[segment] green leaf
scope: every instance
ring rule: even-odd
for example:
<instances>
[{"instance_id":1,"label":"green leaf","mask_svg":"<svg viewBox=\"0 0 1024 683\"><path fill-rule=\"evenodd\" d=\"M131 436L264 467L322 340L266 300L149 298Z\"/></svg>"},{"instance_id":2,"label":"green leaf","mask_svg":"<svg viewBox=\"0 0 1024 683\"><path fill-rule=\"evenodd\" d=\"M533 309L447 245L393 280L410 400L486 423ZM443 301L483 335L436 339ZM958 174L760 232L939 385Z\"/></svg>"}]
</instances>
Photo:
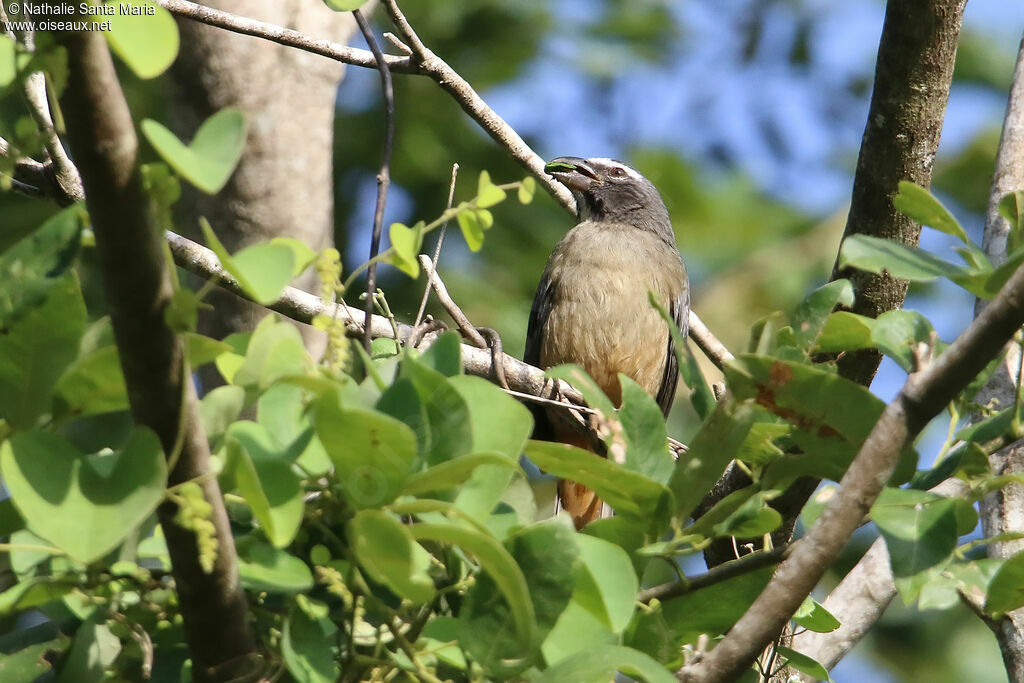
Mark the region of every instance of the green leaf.
<instances>
[{"instance_id":1,"label":"green leaf","mask_svg":"<svg viewBox=\"0 0 1024 683\"><path fill-rule=\"evenodd\" d=\"M887 272L895 277L916 282L928 282L944 276L977 296L984 296L988 273L976 273L968 269L945 261L927 251L903 245L891 240L864 235L852 235L843 241L840 254L840 266L845 267L850 266L878 274Z\"/></svg>"},{"instance_id":2,"label":"green leaf","mask_svg":"<svg viewBox=\"0 0 1024 683\"><path fill-rule=\"evenodd\" d=\"M528 586L536 622L535 646L555 628L573 593L578 554L577 535L568 520L556 517L511 533L504 545L522 572ZM511 608L489 573L479 576L465 598L459 619L463 633L459 640L463 647L491 670L509 672L517 666L503 667L500 661L522 657L522 648L516 633L511 628Z\"/></svg>"},{"instance_id":3,"label":"green leaf","mask_svg":"<svg viewBox=\"0 0 1024 683\"><path fill-rule=\"evenodd\" d=\"M506 196L505 191L493 184L487 171L482 170L479 177L476 204L481 209L488 208L497 204L504 200Z\"/></svg>"},{"instance_id":4,"label":"green leaf","mask_svg":"<svg viewBox=\"0 0 1024 683\"><path fill-rule=\"evenodd\" d=\"M788 665L798 670L811 676L817 680L832 681L827 669L817 661L808 656L784 646L779 646L775 649L779 655L785 658Z\"/></svg>"},{"instance_id":5,"label":"green leaf","mask_svg":"<svg viewBox=\"0 0 1024 683\"><path fill-rule=\"evenodd\" d=\"M62 276L49 292L49 297L42 306L33 309L7 328L0 328L0 418L5 419L15 428L29 428L50 407L53 389L64 370L77 355L79 341L85 329L86 312L76 276L72 271Z\"/></svg>"},{"instance_id":6,"label":"green leaf","mask_svg":"<svg viewBox=\"0 0 1024 683\"><path fill-rule=\"evenodd\" d=\"M675 466L675 461L668 447L665 419L659 407L652 397L634 381L625 375L620 373L619 378L622 391L622 405L619 416L623 426L626 447L624 467L666 485L672 476Z\"/></svg>"},{"instance_id":7,"label":"green leaf","mask_svg":"<svg viewBox=\"0 0 1024 683\"><path fill-rule=\"evenodd\" d=\"M427 404L431 435L431 448L427 456L428 463L434 464L470 453L495 452L503 454L511 460L518 460L532 431L532 416L524 406L491 383L479 377L459 375L447 379L435 390ZM479 520L489 515L505 490L514 471L504 466L483 465L476 470L460 491L455 502L460 509Z\"/></svg>"},{"instance_id":8,"label":"green leaf","mask_svg":"<svg viewBox=\"0 0 1024 683\"><path fill-rule=\"evenodd\" d=\"M752 409L730 400L724 400L718 404L691 441L689 451L681 456L677 462L669 487L675 497L675 515L684 518L688 517L728 466L729 462L736 457L745 440L755 416Z\"/></svg>"},{"instance_id":9,"label":"green leaf","mask_svg":"<svg viewBox=\"0 0 1024 683\"><path fill-rule=\"evenodd\" d=\"M581 605L577 600L573 599L568 603L551 632L542 644L541 653L550 667L572 657L582 651L597 647L616 645L620 638L610 630L605 622Z\"/></svg>"},{"instance_id":10,"label":"green leaf","mask_svg":"<svg viewBox=\"0 0 1024 683\"><path fill-rule=\"evenodd\" d=\"M393 251L387 261L401 270L412 278L418 278L420 269L417 258L422 245L425 223L421 221L410 228L401 223L393 223L389 229L390 240Z\"/></svg>"},{"instance_id":11,"label":"green leaf","mask_svg":"<svg viewBox=\"0 0 1024 683\"><path fill-rule=\"evenodd\" d=\"M111 345L100 348L80 357L70 365L58 381L55 390L65 403L72 414L87 415L126 410L128 406L127 391L116 346Z\"/></svg>"},{"instance_id":12,"label":"green leaf","mask_svg":"<svg viewBox=\"0 0 1024 683\"><path fill-rule=\"evenodd\" d=\"M242 586L248 590L290 594L307 592L313 588L314 583L312 574L307 564L297 557L288 553L256 540L252 537L236 539L239 556L239 572Z\"/></svg>"},{"instance_id":13,"label":"green leaf","mask_svg":"<svg viewBox=\"0 0 1024 683\"><path fill-rule=\"evenodd\" d=\"M84 622L76 631L72 645L63 664L61 674L57 679L58 683L98 683L106 679L106 673L120 654L122 648L120 639L112 633L104 623L95 616Z\"/></svg>"},{"instance_id":14,"label":"green leaf","mask_svg":"<svg viewBox=\"0 0 1024 683\"><path fill-rule=\"evenodd\" d=\"M200 418L207 437L213 442L223 436L227 429L239 416L244 406L245 398L245 392L240 386L226 385L214 389L206 394L202 399L199 406Z\"/></svg>"},{"instance_id":15,"label":"green leaf","mask_svg":"<svg viewBox=\"0 0 1024 683\"><path fill-rule=\"evenodd\" d=\"M1006 251L1009 255L1021 250L1024 245L1024 190L1018 190L1003 196L999 203L999 214L1009 222L1010 229L1008 235Z\"/></svg>"},{"instance_id":16,"label":"green leaf","mask_svg":"<svg viewBox=\"0 0 1024 683\"><path fill-rule=\"evenodd\" d=\"M524 653L530 649L537 638L535 614L525 577L511 554L493 538L480 532L449 524L431 524L422 523L411 526L411 533L417 541L430 540L453 544L474 555L494 582L506 600L511 613L519 644Z\"/></svg>"},{"instance_id":17,"label":"green leaf","mask_svg":"<svg viewBox=\"0 0 1024 683\"><path fill-rule=\"evenodd\" d=\"M293 470L291 464L298 455L299 449L281 449L262 425L247 421L239 421L230 426L225 436L236 484L268 538L275 547L282 548L288 546L297 534L303 518L305 500L301 479Z\"/></svg>"},{"instance_id":18,"label":"green leaf","mask_svg":"<svg viewBox=\"0 0 1024 683\"><path fill-rule=\"evenodd\" d=\"M576 588L573 596L581 605L616 633L622 632L630 622L636 607L636 593L639 587L638 580L629 556L622 548L607 541L584 534L579 534L576 539L580 552L580 563L576 575Z\"/></svg>"},{"instance_id":19,"label":"green leaf","mask_svg":"<svg viewBox=\"0 0 1024 683\"><path fill-rule=\"evenodd\" d=\"M896 209L916 222L956 237L968 245L970 241L965 231L947 209L926 189L908 181L900 181L898 185L898 192L893 199L893 204Z\"/></svg>"},{"instance_id":20,"label":"green leaf","mask_svg":"<svg viewBox=\"0 0 1024 683\"><path fill-rule=\"evenodd\" d=\"M953 500L925 492L906 489L885 488L871 509L871 516L886 541L896 585L907 605L916 598L921 588L933 576L931 570L940 566L950 558L957 541L957 516Z\"/></svg>"},{"instance_id":21,"label":"green leaf","mask_svg":"<svg viewBox=\"0 0 1024 683\"><path fill-rule=\"evenodd\" d=\"M647 520L653 525L659 525L668 512L672 495L664 486L638 473L627 470L606 459L576 447L558 443L531 441L527 446L526 455L543 471L584 485L593 490L620 515Z\"/></svg>"},{"instance_id":22,"label":"green leaf","mask_svg":"<svg viewBox=\"0 0 1024 683\"><path fill-rule=\"evenodd\" d=\"M780 492L772 490L758 492L747 500L722 522L714 526L715 535L722 537L734 536L740 538L747 538L756 537L772 532L782 524L782 518L779 512L768 506L768 501L778 496Z\"/></svg>"},{"instance_id":23,"label":"green leaf","mask_svg":"<svg viewBox=\"0 0 1024 683\"><path fill-rule=\"evenodd\" d=\"M59 638L45 642L31 645L10 654L0 654L0 679L14 683L27 683L40 680L47 680L53 669L51 658L59 654L67 647L71 640L64 635Z\"/></svg>"},{"instance_id":24,"label":"green leaf","mask_svg":"<svg viewBox=\"0 0 1024 683\"><path fill-rule=\"evenodd\" d=\"M755 401L763 408L796 427L790 438L800 447L801 453L780 458L770 465L764 476L762 486L778 488L796 476L810 474L838 481L871 431L885 407L884 403L866 388L823 369L798 362L782 361L771 357L744 354L727 364L725 370L728 385L736 398ZM912 448L908 446L893 479L904 482L912 476L917 460Z\"/></svg>"},{"instance_id":25,"label":"green leaf","mask_svg":"<svg viewBox=\"0 0 1024 683\"><path fill-rule=\"evenodd\" d=\"M872 347L871 334L875 323L875 319L845 311L838 311L829 315L822 330L817 339L814 351L822 353L836 353L844 351L853 351Z\"/></svg>"},{"instance_id":26,"label":"green leaf","mask_svg":"<svg viewBox=\"0 0 1024 683\"><path fill-rule=\"evenodd\" d=\"M428 553L414 541L410 528L400 523L396 515L378 510L360 510L348 523L346 528L348 540L361 566L373 580L386 585L398 595L418 604L427 602L433 598L435 592L433 583L427 571L431 562Z\"/></svg>"},{"instance_id":27,"label":"green leaf","mask_svg":"<svg viewBox=\"0 0 1024 683\"><path fill-rule=\"evenodd\" d=\"M843 279L831 282L812 292L794 311L792 322L794 338L797 347L806 353L810 352L823 330L831 312L839 304L849 306L853 304L854 298L853 288L848 280Z\"/></svg>"},{"instance_id":28,"label":"green leaf","mask_svg":"<svg viewBox=\"0 0 1024 683\"><path fill-rule=\"evenodd\" d=\"M398 494L410 473L417 454L416 437L412 430L402 422L382 413L361 408L343 408L334 395L326 395L318 401L315 419L316 431L336 469L336 475L343 486L346 497L356 508L375 508L393 501Z\"/></svg>"},{"instance_id":29,"label":"green leaf","mask_svg":"<svg viewBox=\"0 0 1024 683\"><path fill-rule=\"evenodd\" d=\"M990 274L984 285L984 291L977 295L980 297L988 299L994 297L1017 270L1024 261L1024 248L1020 248L1015 251L1009 253L1005 262L1004 262Z\"/></svg>"},{"instance_id":30,"label":"green leaf","mask_svg":"<svg viewBox=\"0 0 1024 683\"><path fill-rule=\"evenodd\" d=\"M19 582L8 588L0 594L0 616L5 617L59 600L77 588L71 582L56 580L52 581L42 577L30 577ZM1 657L0 658L0 674L3 670Z\"/></svg>"},{"instance_id":31,"label":"green leaf","mask_svg":"<svg viewBox=\"0 0 1024 683\"><path fill-rule=\"evenodd\" d=\"M140 427L133 432L122 450L114 453L84 455L62 437L50 432L32 431L17 433L0 447L0 468L17 509L33 530L80 562L91 562L111 551L152 514L163 498L167 476L165 460L159 440L151 430Z\"/></svg>"},{"instance_id":32,"label":"green leaf","mask_svg":"<svg viewBox=\"0 0 1024 683\"><path fill-rule=\"evenodd\" d=\"M290 674L300 683L333 683L338 680L341 672L338 660L338 628L329 618L321 616L313 618L297 605L292 607L284 624L281 641L281 653Z\"/></svg>"},{"instance_id":33,"label":"green leaf","mask_svg":"<svg viewBox=\"0 0 1024 683\"><path fill-rule=\"evenodd\" d=\"M819 603L808 595L792 619L797 625L810 631L821 633L831 632L839 628L842 624L834 616Z\"/></svg>"},{"instance_id":34,"label":"green leaf","mask_svg":"<svg viewBox=\"0 0 1024 683\"><path fill-rule=\"evenodd\" d=\"M283 291L297 274L300 263L296 257L299 251L291 241L285 241L279 238L269 242L252 245L244 248L232 255L228 253L205 219L199 219L206 243L217 255L223 267L238 281L240 286L257 302L266 305L272 303L281 297Z\"/></svg>"},{"instance_id":35,"label":"green leaf","mask_svg":"<svg viewBox=\"0 0 1024 683\"><path fill-rule=\"evenodd\" d=\"M878 317L871 334L873 345L879 350L894 360L904 370L909 373L917 371L918 359L916 351L920 343L930 347L939 343L929 319L917 312L908 310L893 310L884 313Z\"/></svg>"},{"instance_id":36,"label":"green leaf","mask_svg":"<svg viewBox=\"0 0 1024 683\"><path fill-rule=\"evenodd\" d=\"M452 377L463 374L463 369L461 361L461 342L458 333L454 331L447 331L440 335L419 358L419 362L435 370L445 377Z\"/></svg>"},{"instance_id":37,"label":"green leaf","mask_svg":"<svg viewBox=\"0 0 1024 683\"><path fill-rule=\"evenodd\" d=\"M582 367L576 364L563 364L545 370L545 377L564 380L568 382L580 392L590 407L600 412L608 419L614 419L616 410L613 403L604 393L597 384Z\"/></svg>"},{"instance_id":38,"label":"green leaf","mask_svg":"<svg viewBox=\"0 0 1024 683\"><path fill-rule=\"evenodd\" d=\"M460 486L471 477L477 467L490 465L513 470L519 470L517 463L501 453L486 452L461 456L435 465L422 472L414 474L407 479L401 490L401 495L415 495L451 489Z\"/></svg>"},{"instance_id":39,"label":"green leaf","mask_svg":"<svg viewBox=\"0 0 1024 683\"><path fill-rule=\"evenodd\" d=\"M746 611L764 588L775 571L775 567L767 567L740 575L695 591L664 601L661 606L668 622L675 631L690 638L702 633L716 635L726 633ZM732 561L718 566L729 567Z\"/></svg>"},{"instance_id":40,"label":"green leaf","mask_svg":"<svg viewBox=\"0 0 1024 683\"><path fill-rule=\"evenodd\" d=\"M0 89L5 88L13 82L17 76L16 56L17 44L13 38L5 34L0 34Z\"/></svg>"},{"instance_id":41,"label":"green leaf","mask_svg":"<svg viewBox=\"0 0 1024 683\"><path fill-rule=\"evenodd\" d=\"M111 48L140 79L151 79L163 73L175 60L179 47L179 35L176 22L170 12L155 3L136 0L128 0L117 5L118 11L108 16L109 30L102 32Z\"/></svg>"},{"instance_id":42,"label":"green leaf","mask_svg":"<svg viewBox=\"0 0 1024 683\"><path fill-rule=\"evenodd\" d=\"M615 673L619 671L651 683L673 683L676 679L661 664L642 652L618 645L603 645L582 651L545 670L539 677L533 679L534 683L559 683L570 680L579 683L604 683L615 678Z\"/></svg>"},{"instance_id":43,"label":"green leaf","mask_svg":"<svg viewBox=\"0 0 1024 683\"><path fill-rule=\"evenodd\" d=\"M471 208L461 208L457 216L457 220L461 231L469 249L473 252L479 251L482 246L484 239L484 231L485 229L477 212Z\"/></svg>"},{"instance_id":44,"label":"green leaf","mask_svg":"<svg viewBox=\"0 0 1024 683\"><path fill-rule=\"evenodd\" d=\"M46 301L52 287L65 283L65 279L61 277L73 264L80 247L80 232L83 210L80 204L67 208L50 218L33 232L20 240L0 254L0 329L9 327L28 311ZM0 35L0 42L7 37Z\"/></svg>"},{"instance_id":45,"label":"green leaf","mask_svg":"<svg viewBox=\"0 0 1024 683\"><path fill-rule=\"evenodd\" d=\"M1020 552L1007 559L997 571L988 586L985 610L990 614L997 617L1024 606L1024 552Z\"/></svg>"},{"instance_id":46,"label":"green leaf","mask_svg":"<svg viewBox=\"0 0 1024 683\"><path fill-rule=\"evenodd\" d=\"M531 203L534 197L536 189L536 182L533 177L528 176L521 181L517 193L517 198L521 204L527 204Z\"/></svg>"},{"instance_id":47,"label":"green leaf","mask_svg":"<svg viewBox=\"0 0 1024 683\"><path fill-rule=\"evenodd\" d=\"M332 10L338 12L352 11L360 8L367 0L323 0L325 5Z\"/></svg>"},{"instance_id":48,"label":"green leaf","mask_svg":"<svg viewBox=\"0 0 1024 683\"><path fill-rule=\"evenodd\" d=\"M202 124L190 144L186 146L169 130L155 120L146 119L141 122L141 130L152 146L175 171L205 193L214 194L220 191L227 182L241 157L246 137L246 118L242 110L227 108L215 113Z\"/></svg>"},{"instance_id":49,"label":"green leaf","mask_svg":"<svg viewBox=\"0 0 1024 683\"><path fill-rule=\"evenodd\" d=\"M303 344L301 336L295 326L279 320L271 315L264 318L252 333L245 351L244 360L234 373L231 382L237 386L265 389L279 379L291 375L302 375L312 368L313 364Z\"/></svg>"}]
</instances>

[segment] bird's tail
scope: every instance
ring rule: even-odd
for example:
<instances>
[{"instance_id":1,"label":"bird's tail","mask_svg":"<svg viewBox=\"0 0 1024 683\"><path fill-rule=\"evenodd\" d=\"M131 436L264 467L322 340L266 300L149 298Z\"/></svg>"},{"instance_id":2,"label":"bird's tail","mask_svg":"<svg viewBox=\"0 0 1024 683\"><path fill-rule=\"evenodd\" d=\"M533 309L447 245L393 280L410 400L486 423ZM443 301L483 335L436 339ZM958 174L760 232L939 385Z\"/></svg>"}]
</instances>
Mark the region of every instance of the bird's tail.
<instances>
[{"instance_id":1,"label":"bird's tail","mask_svg":"<svg viewBox=\"0 0 1024 683\"><path fill-rule=\"evenodd\" d=\"M557 488L559 509L567 511L570 515L577 530L581 529L590 522L603 516L604 504L594 491L581 484L567 480L559 480Z\"/></svg>"}]
</instances>

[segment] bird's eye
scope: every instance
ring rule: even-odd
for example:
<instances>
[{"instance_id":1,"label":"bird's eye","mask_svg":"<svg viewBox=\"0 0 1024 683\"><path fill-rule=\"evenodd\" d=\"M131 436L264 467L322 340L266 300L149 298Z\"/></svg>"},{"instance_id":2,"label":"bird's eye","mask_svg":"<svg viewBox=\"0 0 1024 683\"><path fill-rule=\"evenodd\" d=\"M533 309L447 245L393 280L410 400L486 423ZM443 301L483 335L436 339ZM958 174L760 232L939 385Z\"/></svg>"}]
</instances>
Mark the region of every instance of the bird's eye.
<instances>
[{"instance_id":1,"label":"bird's eye","mask_svg":"<svg viewBox=\"0 0 1024 683\"><path fill-rule=\"evenodd\" d=\"M621 167L613 167L610 172L611 176L617 178L624 178L627 174L625 170Z\"/></svg>"}]
</instances>

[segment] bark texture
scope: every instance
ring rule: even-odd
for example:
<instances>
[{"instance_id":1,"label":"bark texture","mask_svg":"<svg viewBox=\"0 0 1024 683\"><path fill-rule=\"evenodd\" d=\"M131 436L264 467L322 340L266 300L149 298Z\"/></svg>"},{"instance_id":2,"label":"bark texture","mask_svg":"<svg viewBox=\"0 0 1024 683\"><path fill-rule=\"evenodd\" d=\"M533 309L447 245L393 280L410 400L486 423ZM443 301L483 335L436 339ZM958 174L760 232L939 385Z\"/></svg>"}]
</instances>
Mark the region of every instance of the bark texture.
<instances>
[{"instance_id":1,"label":"bark texture","mask_svg":"<svg viewBox=\"0 0 1024 683\"><path fill-rule=\"evenodd\" d=\"M157 511L168 547L196 681L257 680L263 667L249 623L248 605L239 583L235 549L216 477L211 476L207 438L199 418L195 393L188 372L183 343L165 323L163 314L172 291L160 233L156 227L137 166L138 145L134 125L101 32L62 35L68 51L69 79L62 102L71 146L81 176L95 236L101 273L134 420L157 433L166 454L173 453L180 426L184 435L179 457L168 478L171 485L196 479L212 509L211 517L219 546L213 570L207 574L200 565L195 534L175 523L176 506L165 502Z\"/></svg>"},{"instance_id":2,"label":"bark texture","mask_svg":"<svg viewBox=\"0 0 1024 683\"><path fill-rule=\"evenodd\" d=\"M1006 260L1010 223L998 213L999 202L1006 193L1024 189L1024 40L1022 40L1002 132L990 194L982 247L993 263L997 265ZM1012 484L983 499L980 506L982 528L986 537L1008 532L1024 532L1024 485ZM1016 610L992 625L997 637L1009 679L1015 681L1024 681L1024 610ZM1010 343L1004 362L978 397L978 401L983 404L996 399L1001 407L1012 406L1020 374L1020 347ZM989 460L993 473L998 475L1024 472L1024 442L1017 442L991 456ZM988 545L989 557L1005 558L1024 550L1024 541L1016 540ZM979 300L975 313L980 313L985 307L985 302Z\"/></svg>"},{"instance_id":3,"label":"bark texture","mask_svg":"<svg viewBox=\"0 0 1024 683\"><path fill-rule=\"evenodd\" d=\"M249 122L246 147L238 167L224 189L214 197L188 190L184 198L186 232L198 234L197 217L205 216L230 252L278 236L295 237L316 250L333 245L333 144L336 94L345 66L327 58L260 39L236 34L186 19L178 19L183 46L172 72L178 96L175 105L180 134L187 140L205 118L225 107L241 108ZM343 43L351 38L356 26L350 12L335 13L319 2L307 0L218 0L206 4L226 11L271 22ZM251 329L268 310L219 290L209 297L214 309L201 315L200 330L218 340L234 332ZM299 326L314 358L323 350L323 336L310 327ZM315 276L311 271L297 281L299 287L316 292ZM204 389L221 383L215 369L202 373Z\"/></svg>"}]
</instances>

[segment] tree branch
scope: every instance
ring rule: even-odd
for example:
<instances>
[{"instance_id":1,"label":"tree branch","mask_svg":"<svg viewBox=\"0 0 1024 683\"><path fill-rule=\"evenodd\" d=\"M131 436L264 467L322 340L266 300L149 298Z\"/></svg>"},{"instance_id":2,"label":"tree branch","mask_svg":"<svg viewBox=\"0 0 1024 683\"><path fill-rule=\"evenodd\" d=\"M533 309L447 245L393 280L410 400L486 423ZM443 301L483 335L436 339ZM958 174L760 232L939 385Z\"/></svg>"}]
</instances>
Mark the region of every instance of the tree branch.
<instances>
[{"instance_id":1,"label":"tree branch","mask_svg":"<svg viewBox=\"0 0 1024 683\"><path fill-rule=\"evenodd\" d=\"M908 245L917 245L922 227L896 210L892 203L899 181L908 180L924 187L929 187L948 100L965 0L932 0L912 3L890 0L887 5L877 59L871 102L858 160L849 215L843 238L858 234L887 238ZM908 283L885 274L879 275L850 268L838 268L838 259L831 279L848 278L853 284L856 295L853 312L874 318L884 312L901 308L906 295ZM867 386L871 383L881 359L880 352L869 350L846 355L839 362L840 375Z\"/></svg>"},{"instance_id":2,"label":"tree branch","mask_svg":"<svg viewBox=\"0 0 1024 683\"><path fill-rule=\"evenodd\" d=\"M675 581L662 584L640 591L636 600L646 604L656 599L662 601L683 595L761 568L777 564L788 556L792 545L784 545L765 551L754 552L737 559L715 566L703 574L681 581Z\"/></svg>"},{"instance_id":3,"label":"tree branch","mask_svg":"<svg viewBox=\"0 0 1024 683\"><path fill-rule=\"evenodd\" d=\"M899 182L906 179L925 187L930 186L933 166L949 96L958 39L966 0L930 0L912 3L889 0L879 44L871 102L858 158L849 213L844 236L862 234L891 239L910 246L918 244L921 226L897 211L891 203ZM874 318L886 311L902 308L908 282L849 268L838 268L838 258L830 279L849 278L857 296L851 311ZM803 477L770 504L783 515L784 523L773 536L778 543L791 535L797 516L816 487L817 479ZM882 356L874 349L845 354L838 362L840 375L869 387ZM750 482L742 472L731 472L706 502L711 504ZM705 556L711 564L732 556L730 545L715 542Z\"/></svg>"},{"instance_id":4,"label":"tree branch","mask_svg":"<svg viewBox=\"0 0 1024 683\"><path fill-rule=\"evenodd\" d=\"M1001 291L957 340L928 367L910 376L897 397L887 406L841 481L837 492L807 535L795 543L789 558L783 562L764 591L718 645L699 662L683 668L677 676L684 681L730 681L735 679L779 633L836 558L875 500L894 469L901 450L914 439L923 427L981 371L1024 322L1024 269L1019 269Z\"/></svg>"},{"instance_id":5,"label":"tree branch","mask_svg":"<svg viewBox=\"0 0 1024 683\"><path fill-rule=\"evenodd\" d=\"M840 628L827 633L805 631L794 636L791 647L821 663L826 669L831 670L863 637L881 617L897 593L885 540L878 537L859 561L828 596L822 605L840 621ZM962 480L950 479L929 490L933 493L949 497L965 497L969 488ZM808 683L816 679L805 674L802 678Z\"/></svg>"},{"instance_id":6,"label":"tree branch","mask_svg":"<svg viewBox=\"0 0 1024 683\"><path fill-rule=\"evenodd\" d=\"M382 234L383 219L390 182L390 167L394 142L395 118L394 95L391 72L369 25L359 9L352 12L358 26L374 57L380 75L384 104L385 131L381 162L377 177L377 196L370 243L367 274L365 310L367 318L373 314L375 302L377 263L375 259L379 251ZM369 352L371 339L369 328L365 328L363 339L364 347Z\"/></svg>"},{"instance_id":7,"label":"tree branch","mask_svg":"<svg viewBox=\"0 0 1024 683\"><path fill-rule=\"evenodd\" d=\"M489 107L466 80L422 44L394 3L385 3L392 20L409 28L408 34L399 26L403 39L413 44L414 53L408 57L385 56L392 72L425 75L432 79L455 99L465 112L517 161L568 211L575 214L575 202L568 190L544 172L544 162L500 116ZM176 15L228 30L266 39L284 45L308 51L345 63L375 69L377 65L371 52L347 47L329 41L313 40L296 31L219 11L185 0L155 0L158 4ZM417 44L423 49L418 53L414 50Z\"/></svg>"},{"instance_id":8,"label":"tree branch","mask_svg":"<svg viewBox=\"0 0 1024 683\"><path fill-rule=\"evenodd\" d=\"M990 193L982 246L994 265L1006 261L1009 224L998 212L999 202L1006 193L1024 189L1024 39L1018 55L1001 135ZM980 511L983 533L988 536L1014 531L1024 531L1024 486L1014 483L981 500ZM1007 673L1011 680L1024 680L1024 610L1015 610L996 623L990 623L997 637ZM1008 348L1005 361L979 395L978 401L984 403L996 398L1001 406L1013 405L1016 396L1021 356L1021 348L1014 343ZM1024 442L1017 442L988 457L993 473L998 475L1024 472ZM1024 550L1024 541L1018 540L992 544L988 548L989 557L1005 558ZM977 301L976 312L984 310L986 302Z\"/></svg>"},{"instance_id":9,"label":"tree branch","mask_svg":"<svg viewBox=\"0 0 1024 683\"><path fill-rule=\"evenodd\" d=\"M168 456L173 452L180 427L184 437L178 459L168 478L171 485L196 480L211 507L218 545L214 569L208 573L200 566L195 534L175 522L177 506L167 501L157 511L165 535L197 682L233 678L247 680L258 657L256 642L250 630L248 606L239 584L236 554L221 493L210 468L208 442L199 419L198 408L181 341L165 323L163 314L172 292L167 265L137 165L138 144L133 123L102 34L97 32L59 33L68 52L69 76L63 100L66 110L74 114L67 121L70 140L82 178L97 245L98 258L134 420L156 431Z\"/></svg>"}]
</instances>

